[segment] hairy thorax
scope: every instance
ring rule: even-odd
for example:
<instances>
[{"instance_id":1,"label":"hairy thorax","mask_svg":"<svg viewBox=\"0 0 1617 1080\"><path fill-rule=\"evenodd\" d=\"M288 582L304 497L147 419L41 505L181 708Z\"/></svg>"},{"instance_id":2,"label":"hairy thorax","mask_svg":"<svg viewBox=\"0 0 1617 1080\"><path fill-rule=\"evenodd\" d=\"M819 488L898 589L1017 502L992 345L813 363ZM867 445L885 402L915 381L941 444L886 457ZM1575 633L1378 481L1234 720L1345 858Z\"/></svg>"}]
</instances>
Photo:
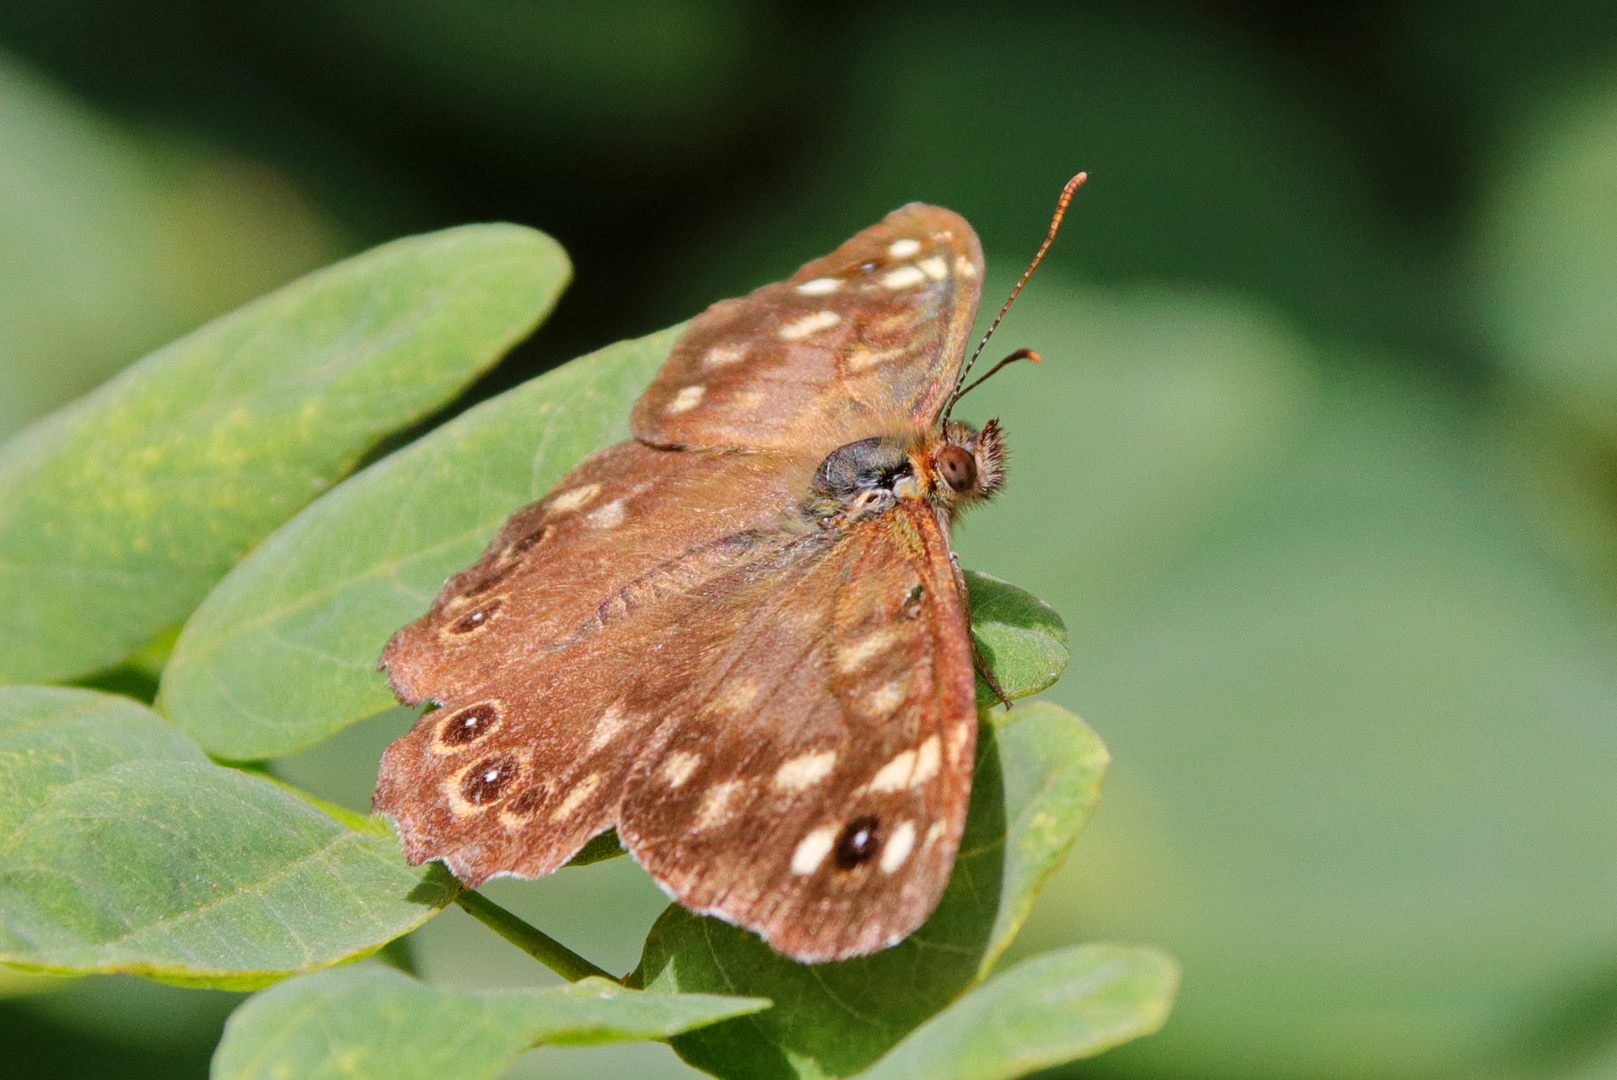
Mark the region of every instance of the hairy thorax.
<instances>
[{"instance_id":1,"label":"hairy thorax","mask_svg":"<svg viewBox=\"0 0 1617 1080\"><path fill-rule=\"evenodd\" d=\"M806 516L828 528L883 511L904 500L923 500L951 517L962 508L992 497L1004 484L1004 438L996 420L991 420L980 430L957 420L941 427L867 438L845 444L828 454L816 471L809 496L803 505Z\"/></svg>"}]
</instances>

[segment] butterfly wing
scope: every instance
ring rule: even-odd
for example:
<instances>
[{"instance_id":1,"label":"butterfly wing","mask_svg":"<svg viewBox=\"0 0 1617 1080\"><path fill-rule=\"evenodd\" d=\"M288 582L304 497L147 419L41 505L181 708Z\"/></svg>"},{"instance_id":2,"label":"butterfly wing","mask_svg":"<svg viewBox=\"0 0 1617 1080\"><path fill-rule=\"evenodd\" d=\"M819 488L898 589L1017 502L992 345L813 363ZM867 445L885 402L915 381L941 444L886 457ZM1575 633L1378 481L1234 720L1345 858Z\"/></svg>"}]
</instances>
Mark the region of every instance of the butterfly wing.
<instances>
[{"instance_id":1,"label":"butterfly wing","mask_svg":"<svg viewBox=\"0 0 1617 1080\"><path fill-rule=\"evenodd\" d=\"M698 317L676 343L658 375L635 406L631 423L635 437L658 446L756 448L809 454L816 461L836 447L863 437L934 423L953 387L979 302L983 264L980 244L970 225L951 210L911 203L855 236L831 254L806 264L787 281L767 285L742 298L720 301Z\"/></svg>"},{"instance_id":2,"label":"butterfly wing","mask_svg":"<svg viewBox=\"0 0 1617 1080\"><path fill-rule=\"evenodd\" d=\"M788 513L807 478L786 460L765 454L673 453L626 442L587 459L544 500L511 517L477 564L448 581L429 613L394 636L382 659L401 701L439 701L384 757L373 805L396 820L412 862L441 858L462 881L474 886L494 874L541 876L564 864L587 840L612 826L628 771L656 725L654 710L678 693L701 657L734 630L708 592L715 581L751 568L762 577L802 540Z\"/></svg>"},{"instance_id":3,"label":"butterfly wing","mask_svg":"<svg viewBox=\"0 0 1617 1080\"><path fill-rule=\"evenodd\" d=\"M739 601L753 613L702 665L684 693L668 701L653 740L630 774L619 823L620 836L641 864L685 906L750 928L799 961L818 962L869 953L897 942L917 928L936 906L949 877L967 813L976 731L974 677L967 623L943 525L925 505L907 504L853 525L828 547L799 547L755 585L735 582Z\"/></svg>"}]
</instances>

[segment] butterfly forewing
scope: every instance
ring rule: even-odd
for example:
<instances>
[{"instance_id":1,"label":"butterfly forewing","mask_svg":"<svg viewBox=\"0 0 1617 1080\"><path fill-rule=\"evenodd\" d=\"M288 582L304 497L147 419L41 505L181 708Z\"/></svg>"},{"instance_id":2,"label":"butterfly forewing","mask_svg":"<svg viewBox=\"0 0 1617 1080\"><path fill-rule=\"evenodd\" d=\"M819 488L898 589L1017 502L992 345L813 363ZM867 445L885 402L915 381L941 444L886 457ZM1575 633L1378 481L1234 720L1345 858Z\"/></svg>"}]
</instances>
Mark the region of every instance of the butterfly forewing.
<instances>
[{"instance_id":1,"label":"butterfly forewing","mask_svg":"<svg viewBox=\"0 0 1617 1080\"><path fill-rule=\"evenodd\" d=\"M635 407L632 423L635 436L655 445L775 449L819 458L839 445L876 433L934 422L953 387L980 297L983 262L977 236L961 216L941 208L912 203L863 231L829 255L805 265L787 281L764 286L745 297L720 302L698 317L674 346L665 365Z\"/></svg>"},{"instance_id":2,"label":"butterfly forewing","mask_svg":"<svg viewBox=\"0 0 1617 1080\"><path fill-rule=\"evenodd\" d=\"M924 922L948 881L969 798L976 721L970 644L943 527L928 508L902 507L845 532L823 551L806 546L765 582L736 586L755 614L702 668L685 693L671 702L653 742L630 775L619 832L638 860L686 906L750 927L796 958L815 961L867 953L900 940Z\"/></svg>"}]
</instances>

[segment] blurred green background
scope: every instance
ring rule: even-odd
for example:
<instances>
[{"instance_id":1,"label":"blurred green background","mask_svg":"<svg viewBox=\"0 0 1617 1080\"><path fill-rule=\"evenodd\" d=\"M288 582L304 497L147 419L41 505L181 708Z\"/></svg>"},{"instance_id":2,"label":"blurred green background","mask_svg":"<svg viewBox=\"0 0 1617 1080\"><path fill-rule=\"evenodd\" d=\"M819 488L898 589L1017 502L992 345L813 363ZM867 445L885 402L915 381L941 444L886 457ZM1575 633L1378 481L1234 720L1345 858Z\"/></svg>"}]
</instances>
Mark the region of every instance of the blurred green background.
<instances>
[{"instance_id":1,"label":"blurred green background","mask_svg":"<svg viewBox=\"0 0 1617 1080\"><path fill-rule=\"evenodd\" d=\"M1058 186L1079 167L1092 173L1059 244L993 347L1036 346L1048 362L1007 372L967 401L967 417L1002 416L1013 450L1010 491L960 530L962 559L1047 597L1069 621L1075 660L1051 696L1086 716L1117 757L1105 802L1017 946L1022 953L1095 938L1162 944L1185 965L1184 995L1165 1032L1067 1074L1135 1078L1617 1078L1617 6L1606 0L1285 4L1267 0L985 4L736 0L268 0L250 6L166 0L21 0L0 6L0 435L77 395L159 343L305 270L396 235L472 220L513 219L550 231L574 256L578 277L551 324L475 389L470 402L598 345L658 328L796 267L908 199L962 211L982 233L995 305L1040 239ZM233 998L120 979L39 980L0 976L0 1070L8 1076L199 1077ZM628 859L533 883L498 882L491 895L612 970L628 970L663 898ZM454 909L411 936L423 972L445 982L510 986L551 977ZM380 749L409 719L389 712L278 768L342 803L364 807ZM516 1070L524 1076L678 1076L688 1072L664 1046L534 1052Z\"/></svg>"}]
</instances>

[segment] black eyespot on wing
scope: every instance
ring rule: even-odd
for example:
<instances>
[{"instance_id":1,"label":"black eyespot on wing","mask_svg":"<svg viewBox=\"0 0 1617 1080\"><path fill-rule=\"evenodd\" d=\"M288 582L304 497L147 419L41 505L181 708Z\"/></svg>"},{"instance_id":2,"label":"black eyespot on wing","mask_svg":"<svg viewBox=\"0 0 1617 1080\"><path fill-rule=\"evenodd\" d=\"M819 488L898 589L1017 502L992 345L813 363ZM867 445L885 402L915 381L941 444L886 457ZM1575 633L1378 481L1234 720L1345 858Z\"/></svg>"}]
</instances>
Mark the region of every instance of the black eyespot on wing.
<instances>
[{"instance_id":1,"label":"black eyespot on wing","mask_svg":"<svg viewBox=\"0 0 1617 1080\"><path fill-rule=\"evenodd\" d=\"M493 571L488 577L464 590L461 595L465 598L473 598L491 590L513 574L521 565L517 562L513 561Z\"/></svg>"},{"instance_id":2,"label":"black eyespot on wing","mask_svg":"<svg viewBox=\"0 0 1617 1080\"><path fill-rule=\"evenodd\" d=\"M554 525L546 525L510 543L503 554L504 558L514 560L544 541L556 530Z\"/></svg>"},{"instance_id":3,"label":"black eyespot on wing","mask_svg":"<svg viewBox=\"0 0 1617 1080\"><path fill-rule=\"evenodd\" d=\"M880 846L880 830L877 818L867 815L851 820L838 836L833 848L833 856L837 866L843 870L851 870L867 862L874 857Z\"/></svg>"},{"instance_id":4,"label":"black eyespot on wing","mask_svg":"<svg viewBox=\"0 0 1617 1080\"><path fill-rule=\"evenodd\" d=\"M544 803L547 793L546 789L542 786L534 786L526 789L516 796L504 812L509 814L518 819L525 819L533 815Z\"/></svg>"},{"instance_id":5,"label":"black eyespot on wing","mask_svg":"<svg viewBox=\"0 0 1617 1080\"><path fill-rule=\"evenodd\" d=\"M461 795L469 803L480 806L497 801L508 787L515 782L521 772L521 765L512 755L500 755L483 760L467 772L461 786Z\"/></svg>"},{"instance_id":6,"label":"black eyespot on wing","mask_svg":"<svg viewBox=\"0 0 1617 1080\"><path fill-rule=\"evenodd\" d=\"M448 627L450 633L459 635L473 632L482 628L488 621L503 605L503 600L495 599L476 610L463 617Z\"/></svg>"},{"instance_id":7,"label":"black eyespot on wing","mask_svg":"<svg viewBox=\"0 0 1617 1080\"><path fill-rule=\"evenodd\" d=\"M490 732L496 723L499 715L497 706L491 702L483 702L465 707L446 718L439 729L439 740L447 746L463 746L471 744Z\"/></svg>"}]
</instances>

